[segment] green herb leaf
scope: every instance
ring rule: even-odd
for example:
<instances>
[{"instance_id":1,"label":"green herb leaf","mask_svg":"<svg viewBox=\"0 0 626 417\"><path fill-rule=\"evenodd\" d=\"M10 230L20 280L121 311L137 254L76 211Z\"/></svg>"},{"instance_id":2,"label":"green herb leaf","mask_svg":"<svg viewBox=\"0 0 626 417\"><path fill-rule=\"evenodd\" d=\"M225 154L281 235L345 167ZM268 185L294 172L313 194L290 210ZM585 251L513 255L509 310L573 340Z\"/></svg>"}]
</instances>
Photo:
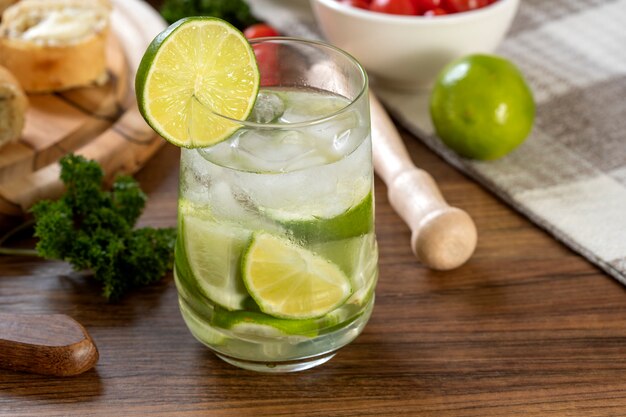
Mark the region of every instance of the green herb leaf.
<instances>
[{"instance_id":1,"label":"green herb leaf","mask_svg":"<svg viewBox=\"0 0 626 417\"><path fill-rule=\"evenodd\" d=\"M257 22L251 13L248 4L243 0L165 0L160 10L161 14L167 22L171 24L182 18L190 16L211 16L220 18L229 22L241 30Z\"/></svg>"},{"instance_id":2,"label":"green herb leaf","mask_svg":"<svg viewBox=\"0 0 626 417\"><path fill-rule=\"evenodd\" d=\"M76 270L92 270L95 278L102 282L104 296L109 300L119 299L128 290L160 280L173 263L173 251L176 235L175 228L158 229L150 228L132 229L146 204L146 196L132 177L122 175L115 180L111 193L102 189L103 171L97 163L76 155L68 155L61 159L61 179L66 187L66 193L57 201L42 200L31 209L35 219L35 236L39 238L36 248L39 255L45 258L68 261Z\"/></svg>"}]
</instances>

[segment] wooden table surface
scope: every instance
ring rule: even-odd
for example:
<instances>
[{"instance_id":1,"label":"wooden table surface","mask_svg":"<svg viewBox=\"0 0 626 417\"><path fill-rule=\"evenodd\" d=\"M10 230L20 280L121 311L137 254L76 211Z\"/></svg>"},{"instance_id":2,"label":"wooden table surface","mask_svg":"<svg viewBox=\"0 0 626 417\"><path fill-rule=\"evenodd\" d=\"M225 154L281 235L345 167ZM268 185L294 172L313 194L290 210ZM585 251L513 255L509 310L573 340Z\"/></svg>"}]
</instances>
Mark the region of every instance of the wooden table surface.
<instances>
[{"instance_id":1,"label":"wooden table surface","mask_svg":"<svg viewBox=\"0 0 626 417\"><path fill-rule=\"evenodd\" d=\"M175 287L170 273L161 283L136 292L113 305L100 298L100 287L87 276L72 272L68 264L16 256L0 258L0 312L67 313L82 323L92 335L101 353L97 367L77 377L55 378L0 370L0 416L141 416L145 415L286 416L626 416L626 294L623 287L435 156L413 137L403 132L403 137L416 164L433 174L447 200L472 215L480 233L476 253L466 265L451 272L433 272L419 265L409 250L409 231L389 205L384 184L376 180L376 228L380 250L380 276L374 313L363 334L324 365L301 373L277 375L258 374L234 368L215 357L189 334L179 314ZM175 226L179 151L168 144L136 175L150 199L140 224L158 226Z\"/></svg>"},{"instance_id":2,"label":"wooden table surface","mask_svg":"<svg viewBox=\"0 0 626 417\"><path fill-rule=\"evenodd\" d=\"M13 416L97 415L101 416L162 415L270 416L287 415L318 416L622 416L626 414L626 294L619 284L567 249L431 153L413 137L403 136L416 163L434 175L449 202L467 210L476 221L480 238L476 254L465 266L451 272L434 272L420 266L409 251L409 231L389 205L384 184L376 179L376 227L380 251L380 277L374 314L361 336L321 367L295 374L273 375L258 374L234 368L213 356L187 332L178 310L176 290L170 274L159 284L136 292L116 304L107 304L100 296L100 287L88 277L72 272L67 264L21 257L0 257L0 310L14 312L67 313L84 324L99 347L101 358L96 368L76 377L56 378L0 371L0 415ZM137 176L150 198L141 224L173 227L176 214L178 149L168 145Z\"/></svg>"}]
</instances>

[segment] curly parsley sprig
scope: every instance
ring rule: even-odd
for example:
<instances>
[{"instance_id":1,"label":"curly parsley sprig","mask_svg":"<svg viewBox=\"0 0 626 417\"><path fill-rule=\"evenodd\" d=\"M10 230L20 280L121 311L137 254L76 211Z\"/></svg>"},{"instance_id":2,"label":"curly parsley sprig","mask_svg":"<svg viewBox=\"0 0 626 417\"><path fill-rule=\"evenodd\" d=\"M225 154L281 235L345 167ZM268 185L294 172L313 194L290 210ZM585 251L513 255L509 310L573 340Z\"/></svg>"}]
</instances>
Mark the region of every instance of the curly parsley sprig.
<instances>
[{"instance_id":1,"label":"curly parsley sprig","mask_svg":"<svg viewBox=\"0 0 626 417\"><path fill-rule=\"evenodd\" d=\"M128 290L155 282L161 279L173 263L173 251L176 235L175 228L154 229L149 227L133 229L146 203L146 196L132 177L122 175L116 179L110 192L102 189L104 174L97 162L87 160L81 156L67 155L60 160L62 180L66 188L65 194L57 201L43 200L34 205L31 210L35 219L35 237L39 238L36 249L38 255L48 259L57 259L69 262L75 270L89 270L93 272L94 278L102 283L104 297L110 300L117 300Z\"/></svg>"},{"instance_id":2,"label":"curly parsley sprig","mask_svg":"<svg viewBox=\"0 0 626 417\"><path fill-rule=\"evenodd\" d=\"M239 29L242 30L251 25L258 22L251 13L249 5L243 0L164 0L160 10L161 14L168 23L173 23L184 17L191 16L211 16L220 18L229 22Z\"/></svg>"}]
</instances>

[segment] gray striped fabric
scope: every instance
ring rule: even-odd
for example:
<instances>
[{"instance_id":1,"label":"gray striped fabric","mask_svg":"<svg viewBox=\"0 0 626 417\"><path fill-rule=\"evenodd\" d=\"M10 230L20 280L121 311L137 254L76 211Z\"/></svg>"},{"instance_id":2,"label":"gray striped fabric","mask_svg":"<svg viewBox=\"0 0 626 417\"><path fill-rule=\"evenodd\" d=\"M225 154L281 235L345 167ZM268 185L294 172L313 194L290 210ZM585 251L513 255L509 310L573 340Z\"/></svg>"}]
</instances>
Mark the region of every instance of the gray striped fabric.
<instances>
[{"instance_id":1,"label":"gray striped fabric","mask_svg":"<svg viewBox=\"0 0 626 417\"><path fill-rule=\"evenodd\" d=\"M533 90L537 104L537 119L532 135L522 146L504 158L490 162L478 162L460 158L446 148L434 134L427 109L428 94L405 94L379 89L375 90L387 107L402 124L447 161L492 191L530 219L626 285L626 22L626 0L523 0L511 30L497 52L515 62L524 73ZM255 13L286 33L307 37L319 37L306 2L283 0L253 0Z\"/></svg>"}]
</instances>

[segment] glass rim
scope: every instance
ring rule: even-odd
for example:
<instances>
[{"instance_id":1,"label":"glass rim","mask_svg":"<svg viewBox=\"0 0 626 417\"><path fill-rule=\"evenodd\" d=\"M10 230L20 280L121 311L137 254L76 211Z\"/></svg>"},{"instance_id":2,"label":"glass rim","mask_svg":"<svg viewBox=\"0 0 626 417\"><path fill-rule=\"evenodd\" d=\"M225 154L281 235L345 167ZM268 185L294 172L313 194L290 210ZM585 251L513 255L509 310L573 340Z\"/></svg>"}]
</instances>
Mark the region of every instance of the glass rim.
<instances>
[{"instance_id":1,"label":"glass rim","mask_svg":"<svg viewBox=\"0 0 626 417\"><path fill-rule=\"evenodd\" d=\"M279 37L262 37L248 40L251 45L266 43L287 43L304 44L315 47L319 49L328 49L346 58L355 68L361 76L362 84L357 95L353 99L349 99L349 103L337 110L327 115L299 122L285 123L262 123L246 120L242 120L224 115L210 110L214 115L244 127L260 129L281 128L299 128L327 122L350 110L366 93L368 88L368 78L367 73L361 64L349 53L337 47L322 41L291 37L277 36ZM261 86L258 87L260 92Z\"/></svg>"}]
</instances>

